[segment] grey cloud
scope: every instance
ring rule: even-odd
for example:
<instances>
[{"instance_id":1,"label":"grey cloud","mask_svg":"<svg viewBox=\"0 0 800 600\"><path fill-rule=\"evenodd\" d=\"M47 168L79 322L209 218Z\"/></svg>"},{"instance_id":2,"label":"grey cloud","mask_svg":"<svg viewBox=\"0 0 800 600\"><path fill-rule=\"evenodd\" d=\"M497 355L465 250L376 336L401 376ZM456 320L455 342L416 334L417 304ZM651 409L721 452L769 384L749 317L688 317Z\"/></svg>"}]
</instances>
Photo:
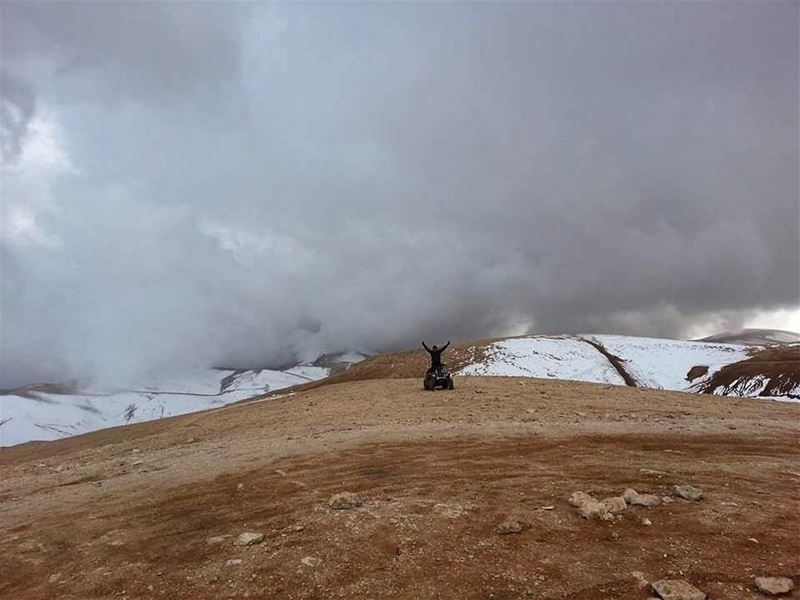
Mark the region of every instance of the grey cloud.
<instances>
[{"instance_id":1,"label":"grey cloud","mask_svg":"<svg viewBox=\"0 0 800 600\"><path fill-rule=\"evenodd\" d=\"M14 161L20 153L22 141L26 134L28 125L35 112L35 94L30 86L19 80L9 73L0 70L0 156L4 162Z\"/></svg>"},{"instance_id":2,"label":"grey cloud","mask_svg":"<svg viewBox=\"0 0 800 600\"><path fill-rule=\"evenodd\" d=\"M702 321L736 323L758 310L798 304L798 40L796 3L618 3L398 4L4 4L2 45L6 62L38 89L37 103L57 113L79 174L52 178L48 189L56 207L37 213L37 226L59 241L56 246L34 246L7 235L4 243L2 369L3 383L54 375L94 376L192 364L273 365L342 347L379 350L417 343L421 337L463 339L526 330L556 332L587 330L680 336ZM22 195L4 196L4 209L20 205Z\"/></svg>"}]
</instances>

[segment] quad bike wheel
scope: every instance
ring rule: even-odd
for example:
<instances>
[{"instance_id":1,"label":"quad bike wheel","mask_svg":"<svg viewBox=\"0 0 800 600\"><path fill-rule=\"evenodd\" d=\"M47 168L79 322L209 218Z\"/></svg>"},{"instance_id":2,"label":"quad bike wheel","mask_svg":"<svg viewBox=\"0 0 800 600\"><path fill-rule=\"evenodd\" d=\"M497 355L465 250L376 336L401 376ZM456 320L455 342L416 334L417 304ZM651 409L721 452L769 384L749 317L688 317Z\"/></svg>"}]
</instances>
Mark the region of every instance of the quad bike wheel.
<instances>
[{"instance_id":1,"label":"quad bike wheel","mask_svg":"<svg viewBox=\"0 0 800 600\"><path fill-rule=\"evenodd\" d=\"M423 388L427 391L433 391L435 387L435 376L431 373L427 373L423 381Z\"/></svg>"}]
</instances>

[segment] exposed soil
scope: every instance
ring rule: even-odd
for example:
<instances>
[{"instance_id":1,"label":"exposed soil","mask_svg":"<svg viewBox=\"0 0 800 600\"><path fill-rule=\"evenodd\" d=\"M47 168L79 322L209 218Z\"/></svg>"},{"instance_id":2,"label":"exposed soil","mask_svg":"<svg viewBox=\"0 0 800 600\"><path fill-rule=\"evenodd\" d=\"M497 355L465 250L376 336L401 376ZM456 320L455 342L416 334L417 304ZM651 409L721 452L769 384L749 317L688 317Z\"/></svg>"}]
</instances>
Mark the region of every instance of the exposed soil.
<instances>
[{"instance_id":1,"label":"exposed soil","mask_svg":"<svg viewBox=\"0 0 800 600\"><path fill-rule=\"evenodd\" d=\"M799 404L533 379L457 377L455 391L423 392L419 378L345 382L201 413L97 432L46 444L29 444L0 450L0 597L12 599L173 598L317 598L562 599L649 598L629 573L642 570L650 579L685 578L716 599L759 598L752 585L754 575L800 575ZM611 522L581 520L566 500L573 491L584 490L601 498L630 488L663 495L680 482L702 487L706 497L697 503L679 500L653 508L631 507ZM357 492L367 500L361 509L329 510L326 500L339 491ZM266 537L260 545L234 548L232 540L242 532L262 532ZM495 525L511 518L524 524L521 534L497 535Z\"/></svg>"},{"instance_id":2,"label":"exposed soil","mask_svg":"<svg viewBox=\"0 0 800 600\"><path fill-rule=\"evenodd\" d=\"M604 355L623 380L628 387L637 387L637 383L633 376L629 373L627 371L624 366L624 361L607 350L604 345L595 339L589 338L581 338L587 343L594 347L599 352Z\"/></svg>"},{"instance_id":3,"label":"exposed soil","mask_svg":"<svg viewBox=\"0 0 800 600\"><path fill-rule=\"evenodd\" d=\"M799 395L788 393L800 386L800 345L793 346L777 346L758 351L751 357L745 360L727 365L714 374L701 387L698 391L705 393L713 393L716 388L728 389L741 379L755 379L761 377L768 378L769 382L759 395L766 396L788 396L796 399Z\"/></svg>"},{"instance_id":4,"label":"exposed soil","mask_svg":"<svg viewBox=\"0 0 800 600\"><path fill-rule=\"evenodd\" d=\"M691 382L708 374L709 368L707 365L696 365L691 368L688 372L686 378L687 381Z\"/></svg>"}]
</instances>

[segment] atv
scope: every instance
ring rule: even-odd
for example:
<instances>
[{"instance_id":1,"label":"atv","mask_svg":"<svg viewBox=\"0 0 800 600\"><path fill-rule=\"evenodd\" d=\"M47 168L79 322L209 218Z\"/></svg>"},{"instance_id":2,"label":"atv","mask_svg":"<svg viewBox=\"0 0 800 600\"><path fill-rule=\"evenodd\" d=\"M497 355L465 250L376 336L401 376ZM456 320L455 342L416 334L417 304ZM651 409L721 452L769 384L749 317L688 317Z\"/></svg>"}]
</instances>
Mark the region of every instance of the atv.
<instances>
[{"instance_id":1,"label":"atv","mask_svg":"<svg viewBox=\"0 0 800 600\"><path fill-rule=\"evenodd\" d=\"M432 391L439 387L450 390L454 389L453 379L451 375L444 365L442 365L427 372L423 382L423 386L425 390Z\"/></svg>"}]
</instances>

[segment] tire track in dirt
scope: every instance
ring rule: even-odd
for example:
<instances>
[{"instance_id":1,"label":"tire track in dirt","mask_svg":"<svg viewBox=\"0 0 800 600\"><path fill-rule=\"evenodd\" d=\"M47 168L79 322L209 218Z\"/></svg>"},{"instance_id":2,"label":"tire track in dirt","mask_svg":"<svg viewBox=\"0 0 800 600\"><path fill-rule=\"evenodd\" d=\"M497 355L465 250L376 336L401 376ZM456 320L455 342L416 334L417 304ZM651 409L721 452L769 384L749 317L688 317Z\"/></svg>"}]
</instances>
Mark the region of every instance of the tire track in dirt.
<instances>
[{"instance_id":1,"label":"tire track in dirt","mask_svg":"<svg viewBox=\"0 0 800 600\"><path fill-rule=\"evenodd\" d=\"M593 347L599 352L604 355L609 362L623 379L628 387L639 387L639 385L633 376L628 373L624 367L622 359L611 353L604 347L605 346L594 338L579 338L580 339Z\"/></svg>"}]
</instances>

